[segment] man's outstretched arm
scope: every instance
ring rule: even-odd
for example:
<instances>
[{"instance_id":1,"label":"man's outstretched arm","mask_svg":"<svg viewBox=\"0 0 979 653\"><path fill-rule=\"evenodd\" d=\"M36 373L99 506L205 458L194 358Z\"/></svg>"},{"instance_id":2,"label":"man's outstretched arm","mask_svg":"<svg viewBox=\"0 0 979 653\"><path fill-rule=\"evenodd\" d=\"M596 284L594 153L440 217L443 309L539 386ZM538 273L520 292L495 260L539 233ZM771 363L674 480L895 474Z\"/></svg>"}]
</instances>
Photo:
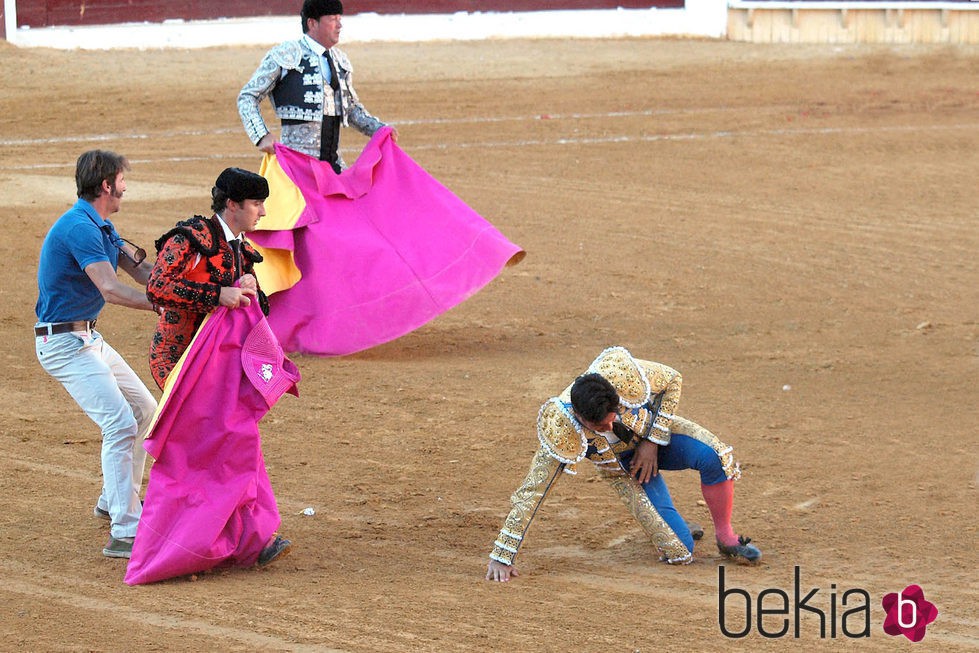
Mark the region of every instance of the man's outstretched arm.
<instances>
[{"instance_id":1,"label":"man's outstretched arm","mask_svg":"<svg viewBox=\"0 0 979 653\"><path fill-rule=\"evenodd\" d=\"M544 448L540 447L535 454L527 475L520 487L511 496L511 509L497 538L490 556L490 561L486 576L487 580L506 582L512 576L518 575L513 565L513 561L533 518L545 499L547 493L563 472L565 465L552 457Z\"/></svg>"}]
</instances>

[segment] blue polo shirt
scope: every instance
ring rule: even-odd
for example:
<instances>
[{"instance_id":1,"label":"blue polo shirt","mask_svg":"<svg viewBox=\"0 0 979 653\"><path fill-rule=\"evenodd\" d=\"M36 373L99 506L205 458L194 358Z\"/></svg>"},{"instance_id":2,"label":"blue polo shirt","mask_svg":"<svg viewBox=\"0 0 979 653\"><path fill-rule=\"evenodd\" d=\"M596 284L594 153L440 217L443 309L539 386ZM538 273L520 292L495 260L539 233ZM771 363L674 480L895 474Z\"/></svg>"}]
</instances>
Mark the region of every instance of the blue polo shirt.
<instances>
[{"instance_id":1,"label":"blue polo shirt","mask_svg":"<svg viewBox=\"0 0 979 653\"><path fill-rule=\"evenodd\" d=\"M84 271L85 266L105 260L117 269L119 252L114 243L120 240L111 222L103 219L89 202L79 199L74 206L55 222L42 243L38 267L38 286L39 294L35 310L39 322L66 322L96 319L106 302L97 287Z\"/></svg>"}]
</instances>

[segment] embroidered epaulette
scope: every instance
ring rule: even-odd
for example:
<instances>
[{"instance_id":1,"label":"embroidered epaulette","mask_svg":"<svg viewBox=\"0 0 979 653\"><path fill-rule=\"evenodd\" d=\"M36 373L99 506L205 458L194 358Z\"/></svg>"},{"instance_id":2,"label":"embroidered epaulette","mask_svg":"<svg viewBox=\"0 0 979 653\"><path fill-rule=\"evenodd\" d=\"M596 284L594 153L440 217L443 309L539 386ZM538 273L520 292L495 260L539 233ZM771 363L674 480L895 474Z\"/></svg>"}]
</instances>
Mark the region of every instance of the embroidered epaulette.
<instances>
[{"instance_id":1,"label":"embroidered epaulette","mask_svg":"<svg viewBox=\"0 0 979 653\"><path fill-rule=\"evenodd\" d=\"M269 51L269 55L276 64L283 68L291 70L296 70L302 58L302 49L299 40L292 40L280 44L274 47Z\"/></svg>"},{"instance_id":2,"label":"embroidered epaulette","mask_svg":"<svg viewBox=\"0 0 979 653\"><path fill-rule=\"evenodd\" d=\"M254 263L259 263L264 260L263 256L254 248L250 242L244 240L241 252L243 257L248 260Z\"/></svg>"},{"instance_id":3,"label":"embroidered epaulette","mask_svg":"<svg viewBox=\"0 0 979 653\"><path fill-rule=\"evenodd\" d=\"M592 363L586 372L591 373L598 373L612 384L619 396L621 404L629 408L639 408L650 400L651 388L644 370L624 347L616 346L605 349Z\"/></svg>"},{"instance_id":4,"label":"embroidered epaulette","mask_svg":"<svg viewBox=\"0 0 979 653\"><path fill-rule=\"evenodd\" d=\"M175 227L168 231L155 241L155 246L158 253L167 241L175 235L180 234L188 240L192 248L206 257L211 257L219 251L219 240L216 226L213 221L198 215L187 220L178 222Z\"/></svg>"},{"instance_id":5,"label":"embroidered epaulette","mask_svg":"<svg viewBox=\"0 0 979 653\"><path fill-rule=\"evenodd\" d=\"M587 452L587 441L580 425L569 414L568 409L560 399L556 397L547 401L541 408L538 416L537 431L540 442L549 455L560 462L568 464L576 463L583 459Z\"/></svg>"}]
</instances>

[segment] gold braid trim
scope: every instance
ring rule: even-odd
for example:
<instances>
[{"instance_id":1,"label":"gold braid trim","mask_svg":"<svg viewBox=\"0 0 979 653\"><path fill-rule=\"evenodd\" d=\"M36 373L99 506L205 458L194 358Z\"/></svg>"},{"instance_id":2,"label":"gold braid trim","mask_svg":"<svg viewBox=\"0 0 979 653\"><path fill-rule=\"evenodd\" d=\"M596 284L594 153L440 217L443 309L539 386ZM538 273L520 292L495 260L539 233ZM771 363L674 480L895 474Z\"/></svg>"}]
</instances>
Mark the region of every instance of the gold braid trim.
<instances>
[{"instance_id":1,"label":"gold braid trim","mask_svg":"<svg viewBox=\"0 0 979 653\"><path fill-rule=\"evenodd\" d=\"M651 388L651 393L659 397L657 413L654 417L653 427L647 435L650 439L663 445L668 445L672 426L672 421L677 410L682 388L682 377L680 373L672 368L663 364L649 361L637 360L645 372Z\"/></svg>"},{"instance_id":2,"label":"gold braid trim","mask_svg":"<svg viewBox=\"0 0 979 653\"><path fill-rule=\"evenodd\" d=\"M508 565L512 565L523 538L547 493L559 477L564 466L541 446L533 457L529 471L524 481L511 497L512 508L506 519L490 555L491 558Z\"/></svg>"},{"instance_id":3,"label":"gold braid trim","mask_svg":"<svg viewBox=\"0 0 979 653\"><path fill-rule=\"evenodd\" d=\"M604 436L598 435L591 442L594 448L588 456L589 460L594 463L601 474L605 474L614 475L619 473L623 473L617 454L629 448L628 445L621 441L611 445Z\"/></svg>"},{"instance_id":4,"label":"gold braid trim","mask_svg":"<svg viewBox=\"0 0 979 653\"><path fill-rule=\"evenodd\" d=\"M658 513L637 481L629 475L605 476L615 491L651 539L659 552L669 564L686 564L692 560L692 554Z\"/></svg>"},{"instance_id":5,"label":"gold braid trim","mask_svg":"<svg viewBox=\"0 0 979 653\"><path fill-rule=\"evenodd\" d=\"M626 409L621 403L617 411L620 422L639 437L644 437L648 434L655 416L645 407L630 409ZM659 437L664 434L658 434Z\"/></svg>"},{"instance_id":6,"label":"gold braid trim","mask_svg":"<svg viewBox=\"0 0 979 653\"><path fill-rule=\"evenodd\" d=\"M740 480L742 474L740 467L734 457L733 448L720 440L717 436L705 428L688 419L676 415L673 420L673 432L691 437L709 446L717 453L728 480Z\"/></svg>"}]
</instances>

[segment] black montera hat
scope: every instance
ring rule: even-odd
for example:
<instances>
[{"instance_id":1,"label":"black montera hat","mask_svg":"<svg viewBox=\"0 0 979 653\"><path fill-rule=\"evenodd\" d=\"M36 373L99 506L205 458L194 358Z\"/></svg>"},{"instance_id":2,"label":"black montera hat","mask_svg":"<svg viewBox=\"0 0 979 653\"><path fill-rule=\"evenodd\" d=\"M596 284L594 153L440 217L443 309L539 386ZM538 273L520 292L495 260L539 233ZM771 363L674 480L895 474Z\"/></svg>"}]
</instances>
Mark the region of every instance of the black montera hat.
<instances>
[{"instance_id":1,"label":"black montera hat","mask_svg":"<svg viewBox=\"0 0 979 653\"><path fill-rule=\"evenodd\" d=\"M240 168L232 167L224 169L215 182L215 188L223 192L231 199L239 203L246 199L265 200L269 195L269 188L267 180L258 174Z\"/></svg>"},{"instance_id":2,"label":"black montera hat","mask_svg":"<svg viewBox=\"0 0 979 653\"><path fill-rule=\"evenodd\" d=\"M304 0L303 6L301 12L301 16L304 20L309 18L318 19L323 16L336 15L343 15L343 7L340 0Z\"/></svg>"}]
</instances>

